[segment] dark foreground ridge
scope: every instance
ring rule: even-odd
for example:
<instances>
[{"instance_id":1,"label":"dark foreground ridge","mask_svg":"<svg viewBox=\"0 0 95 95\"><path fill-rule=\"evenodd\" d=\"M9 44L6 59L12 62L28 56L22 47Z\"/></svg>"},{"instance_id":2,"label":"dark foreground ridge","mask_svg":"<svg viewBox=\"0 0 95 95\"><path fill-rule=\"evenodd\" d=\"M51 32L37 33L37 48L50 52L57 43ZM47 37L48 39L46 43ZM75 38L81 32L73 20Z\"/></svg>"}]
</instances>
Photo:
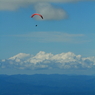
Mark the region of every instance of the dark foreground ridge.
<instances>
[{"instance_id":1,"label":"dark foreground ridge","mask_svg":"<svg viewBox=\"0 0 95 95\"><path fill-rule=\"evenodd\" d=\"M63 75L53 74L49 75L41 74L37 74L33 75L0 75L0 95L95 95L95 76L78 75Z\"/></svg>"}]
</instances>

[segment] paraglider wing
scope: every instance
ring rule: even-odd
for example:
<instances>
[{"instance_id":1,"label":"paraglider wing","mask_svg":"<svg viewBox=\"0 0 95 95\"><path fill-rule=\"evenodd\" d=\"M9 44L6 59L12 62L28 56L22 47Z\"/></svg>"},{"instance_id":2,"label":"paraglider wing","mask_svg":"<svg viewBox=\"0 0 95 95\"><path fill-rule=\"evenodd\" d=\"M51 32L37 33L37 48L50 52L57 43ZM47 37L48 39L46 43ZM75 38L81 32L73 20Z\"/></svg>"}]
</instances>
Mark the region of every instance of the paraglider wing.
<instances>
[{"instance_id":1,"label":"paraglider wing","mask_svg":"<svg viewBox=\"0 0 95 95\"><path fill-rule=\"evenodd\" d=\"M43 16L40 14L36 13L32 15L31 18L35 16L36 15L40 16L43 20Z\"/></svg>"}]
</instances>

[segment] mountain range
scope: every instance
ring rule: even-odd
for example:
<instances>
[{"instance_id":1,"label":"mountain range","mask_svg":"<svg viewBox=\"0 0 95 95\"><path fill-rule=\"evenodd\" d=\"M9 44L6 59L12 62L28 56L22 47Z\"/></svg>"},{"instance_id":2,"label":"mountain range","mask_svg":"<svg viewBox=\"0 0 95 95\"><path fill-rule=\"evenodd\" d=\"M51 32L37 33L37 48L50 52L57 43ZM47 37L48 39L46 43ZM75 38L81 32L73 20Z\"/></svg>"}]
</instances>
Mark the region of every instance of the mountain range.
<instances>
[{"instance_id":1,"label":"mountain range","mask_svg":"<svg viewBox=\"0 0 95 95\"><path fill-rule=\"evenodd\" d=\"M68 75L52 74L48 75L46 74L42 74L26 75L22 75L18 74L20 75L0 75L0 95L95 95L95 76L79 75Z\"/></svg>"}]
</instances>

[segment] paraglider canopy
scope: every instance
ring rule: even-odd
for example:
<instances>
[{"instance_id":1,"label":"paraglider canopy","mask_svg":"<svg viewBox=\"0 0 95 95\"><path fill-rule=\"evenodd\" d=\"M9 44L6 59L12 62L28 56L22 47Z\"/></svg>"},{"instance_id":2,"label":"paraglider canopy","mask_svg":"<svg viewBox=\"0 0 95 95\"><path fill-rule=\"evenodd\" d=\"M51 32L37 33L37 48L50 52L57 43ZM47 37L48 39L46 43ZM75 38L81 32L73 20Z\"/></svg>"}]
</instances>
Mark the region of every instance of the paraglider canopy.
<instances>
[{"instance_id":1,"label":"paraglider canopy","mask_svg":"<svg viewBox=\"0 0 95 95\"><path fill-rule=\"evenodd\" d=\"M35 13L31 15L31 18L35 16L36 15L40 16L43 20L43 16L41 14Z\"/></svg>"}]
</instances>

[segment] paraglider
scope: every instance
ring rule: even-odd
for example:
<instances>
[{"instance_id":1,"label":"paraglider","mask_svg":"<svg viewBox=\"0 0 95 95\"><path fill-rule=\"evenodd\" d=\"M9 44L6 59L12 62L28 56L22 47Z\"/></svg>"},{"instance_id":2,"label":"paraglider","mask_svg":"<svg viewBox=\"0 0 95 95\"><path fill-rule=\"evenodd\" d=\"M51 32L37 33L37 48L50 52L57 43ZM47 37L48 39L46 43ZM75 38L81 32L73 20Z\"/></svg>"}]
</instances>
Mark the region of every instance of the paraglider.
<instances>
[{"instance_id":1,"label":"paraglider","mask_svg":"<svg viewBox=\"0 0 95 95\"><path fill-rule=\"evenodd\" d=\"M35 13L31 15L31 19L32 18L36 15L40 16L43 20L43 16L41 14ZM38 26L36 25L35 25L36 27Z\"/></svg>"},{"instance_id":2,"label":"paraglider","mask_svg":"<svg viewBox=\"0 0 95 95\"><path fill-rule=\"evenodd\" d=\"M32 14L31 17L31 18L35 16L36 15L40 16L43 20L43 16L41 14L35 13L36 14Z\"/></svg>"}]
</instances>

